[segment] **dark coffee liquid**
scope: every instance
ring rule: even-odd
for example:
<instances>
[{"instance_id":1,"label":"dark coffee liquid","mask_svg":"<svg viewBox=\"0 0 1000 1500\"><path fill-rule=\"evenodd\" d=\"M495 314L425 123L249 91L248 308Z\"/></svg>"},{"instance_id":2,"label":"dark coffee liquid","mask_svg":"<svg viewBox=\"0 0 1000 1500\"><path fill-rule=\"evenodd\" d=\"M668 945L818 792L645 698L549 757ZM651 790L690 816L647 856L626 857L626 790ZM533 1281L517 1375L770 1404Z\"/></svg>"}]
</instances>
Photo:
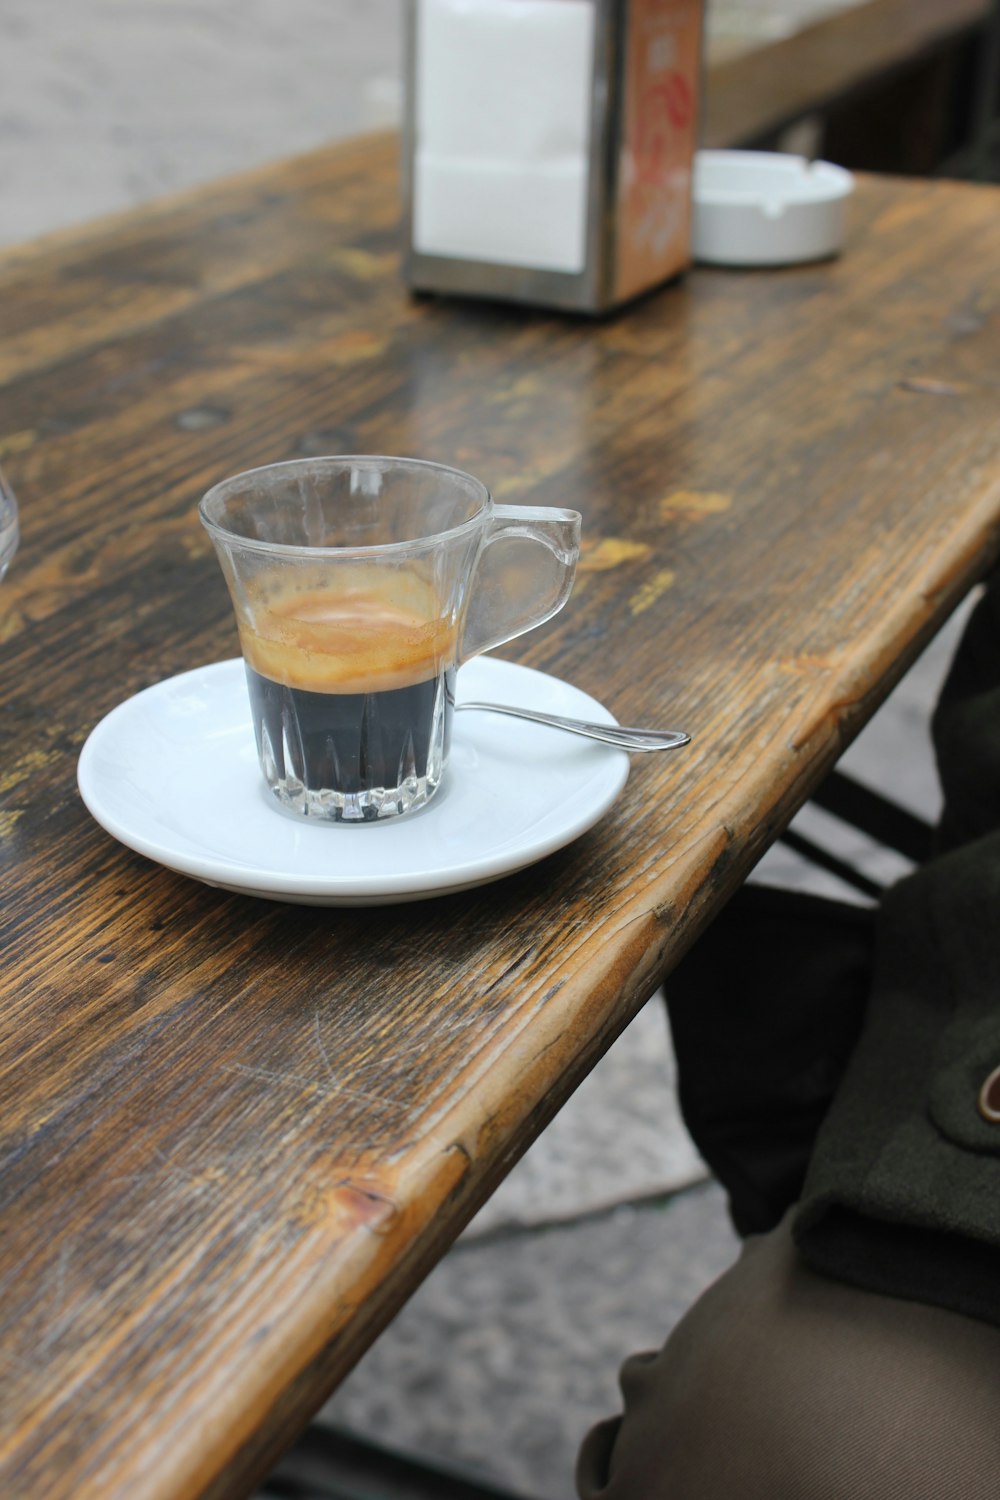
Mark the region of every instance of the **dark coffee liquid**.
<instances>
[{"instance_id":1,"label":"dark coffee liquid","mask_svg":"<svg viewBox=\"0 0 1000 1500\"><path fill-rule=\"evenodd\" d=\"M434 761L442 761L449 748L456 676L454 669L404 687L362 693L314 692L276 682L246 666L246 672L261 761L271 761L277 780L295 779L312 791L331 788L348 797L382 788L394 788L435 773Z\"/></svg>"},{"instance_id":2,"label":"dark coffee liquid","mask_svg":"<svg viewBox=\"0 0 1000 1500\"><path fill-rule=\"evenodd\" d=\"M336 588L295 574L291 582L265 576L251 618L241 621L241 637L261 766L268 785L281 803L304 815L344 822L392 816L422 805L438 786L449 747L455 685L455 626L430 586L409 573L360 565L351 571L341 569Z\"/></svg>"}]
</instances>

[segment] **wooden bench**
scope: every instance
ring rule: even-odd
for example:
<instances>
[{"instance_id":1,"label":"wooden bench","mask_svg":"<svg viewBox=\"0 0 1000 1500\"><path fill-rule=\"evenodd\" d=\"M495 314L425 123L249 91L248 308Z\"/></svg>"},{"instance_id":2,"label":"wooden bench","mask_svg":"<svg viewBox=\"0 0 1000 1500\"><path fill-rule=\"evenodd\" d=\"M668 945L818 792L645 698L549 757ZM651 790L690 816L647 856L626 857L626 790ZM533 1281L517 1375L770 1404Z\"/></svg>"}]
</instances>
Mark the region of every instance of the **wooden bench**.
<instances>
[{"instance_id":1,"label":"wooden bench","mask_svg":"<svg viewBox=\"0 0 1000 1500\"><path fill-rule=\"evenodd\" d=\"M931 174L963 148L980 143L985 118L995 112L997 8L990 0L865 0L854 6L783 39L713 63L710 48L706 75L703 144L709 147L774 147L791 127L814 117L821 123L823 154L860 169Z\"/></svg>"}]
</instances>

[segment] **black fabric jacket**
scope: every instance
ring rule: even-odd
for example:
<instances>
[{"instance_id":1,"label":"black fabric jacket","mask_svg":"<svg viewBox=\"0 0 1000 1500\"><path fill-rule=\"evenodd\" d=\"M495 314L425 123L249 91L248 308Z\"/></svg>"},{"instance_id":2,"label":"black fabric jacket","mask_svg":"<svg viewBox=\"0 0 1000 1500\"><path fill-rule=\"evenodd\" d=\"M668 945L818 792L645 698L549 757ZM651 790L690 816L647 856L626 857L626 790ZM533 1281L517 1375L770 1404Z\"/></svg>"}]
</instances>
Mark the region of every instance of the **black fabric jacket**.
<instances>
[{"instance_id":1,"label":"black fabric jacket","mask_svg":"<svg viewBox=\"0 0 1000 1500\"><path fill-rule=\"evenodd\" d=\"M794 1233L801 1255L814 1268L860 1287L935 1304L1000 1325L1000 1124L979 1108L983 1085L1000 1065L1000 581L994 579L971 617L934 716L933 731L945 803L934 856L869 910L747 886L668 982L667 995L677 1054L682 1108L696 1142L728 1191L735 1225L743 1233L769 1229L797 1199Z\"/></svg>"}]
</instances>

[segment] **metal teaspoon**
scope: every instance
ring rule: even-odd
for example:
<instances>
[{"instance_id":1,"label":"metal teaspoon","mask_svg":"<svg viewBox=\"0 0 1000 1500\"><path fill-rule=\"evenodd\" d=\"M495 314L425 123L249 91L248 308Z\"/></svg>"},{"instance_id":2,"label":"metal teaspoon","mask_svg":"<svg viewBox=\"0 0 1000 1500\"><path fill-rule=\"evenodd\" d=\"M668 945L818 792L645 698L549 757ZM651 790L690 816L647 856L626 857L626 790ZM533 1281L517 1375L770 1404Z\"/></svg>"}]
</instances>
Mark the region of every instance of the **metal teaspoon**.
<instances>
[{"instance_id":1,"label":"metal teaspoon","mask_svg":"<svg viewBox=\"0 0 1000 1500\"><path fill-rule=\"evenodd\" d=\"M514 706L488 702L460 702L455 705L457 710L480 710L499 713L536 722L631 751L648 751L676 749L690 742L690 736L683 731L657 730L591 723Z\"/></svg>"}]
</instances>

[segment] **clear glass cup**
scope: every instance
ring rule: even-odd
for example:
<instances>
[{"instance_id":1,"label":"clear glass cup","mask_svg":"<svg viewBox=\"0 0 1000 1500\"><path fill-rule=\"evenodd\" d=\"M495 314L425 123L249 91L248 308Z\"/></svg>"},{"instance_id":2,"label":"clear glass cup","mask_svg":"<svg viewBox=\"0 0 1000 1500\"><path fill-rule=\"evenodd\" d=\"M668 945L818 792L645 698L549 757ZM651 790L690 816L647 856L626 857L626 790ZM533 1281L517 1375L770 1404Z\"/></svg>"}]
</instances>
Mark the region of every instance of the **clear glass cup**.
<instances>
[{"instance_id":1,"label":"clear glass cup","mask_svg":"<svg viewBox=\"0 0 1000 1500\"><path fill-rule=\"evenodd\" d=\"M457 672L462 662L542 623L563 607L572 587L579 550L580 516L572 510L495 506L485 485L466 473L416 459L339 455L280 463L226 479L208 492L198 508L225 575L236 615L262 774L281 807L300 816L332 822L363 823L404 814L424 806L440 784L448 757Z\"/></svg>"},{"instance_id":2,"label":"clear glass cup","mask_svg":"<svg viewBox=\"0 0 1000 1500\"><path fill-rule=\"evenodd\" d=\"M13 491L0 469L0 580L2 580L17 549L19 540L18 510Z\"/></svg>"}]
</instances>

